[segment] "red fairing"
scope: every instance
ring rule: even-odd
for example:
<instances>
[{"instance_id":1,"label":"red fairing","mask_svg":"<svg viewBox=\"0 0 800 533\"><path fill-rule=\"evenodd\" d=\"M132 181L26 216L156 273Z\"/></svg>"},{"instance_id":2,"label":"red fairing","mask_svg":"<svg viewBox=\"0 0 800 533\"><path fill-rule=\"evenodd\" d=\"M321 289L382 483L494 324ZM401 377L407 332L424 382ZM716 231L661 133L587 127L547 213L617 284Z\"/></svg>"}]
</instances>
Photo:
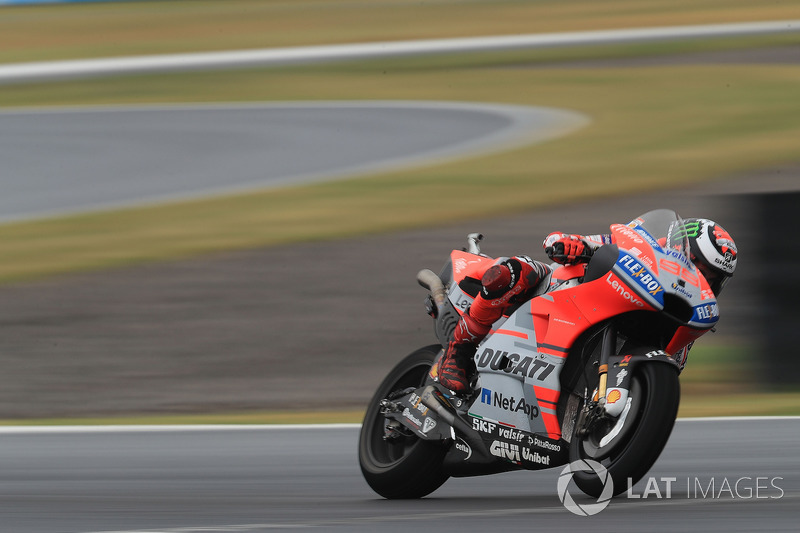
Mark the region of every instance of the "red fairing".
<instances>
[{"instance_id":1,"label":"red fairing","mask_svg":"<svg viewBox=\"0 0 800 533\"><path fill-rule=\"evenodd\" d=\"M586 271L587 265L586 263L578 263L580 264L568 265L564 265L559 267L552 273L550 285L552 286L568 280L579 278L584 276Z\"/></svg>"},{"instance_id":2,"label":"red fairing","mask_svg":"<svg viewBox=\"0 0 800 533\"><path fill-rule=\"evenodd\" d=\"M457 284L468 277L480 280L487 269L495 263L495 260L489 257L481 256L466 252L455 250L451 252L451 259L454 279Z\"/></svg>"},{"instance_id":3,"label":"red fairing","mask_svg":"<svg viewBox=\"0 0 800 533\"><path fill-rule=\"evenodd\" d=\"M608 272L599 279L570 288L555 291L548 293L551 298L536 298L531 301L531 308L538 340L540 344L568 347L590 326L617 315L634 310L654 310L651 306L635 294L612 272Z\"/></svg>"}]
</instances>

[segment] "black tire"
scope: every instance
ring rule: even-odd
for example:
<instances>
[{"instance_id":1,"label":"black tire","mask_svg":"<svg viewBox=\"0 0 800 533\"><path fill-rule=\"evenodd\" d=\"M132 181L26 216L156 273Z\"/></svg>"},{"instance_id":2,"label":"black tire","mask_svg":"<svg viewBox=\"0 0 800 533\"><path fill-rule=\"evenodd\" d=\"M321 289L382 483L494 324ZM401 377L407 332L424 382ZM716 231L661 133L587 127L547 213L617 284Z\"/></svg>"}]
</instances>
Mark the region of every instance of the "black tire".
<instances>
[{"instance_id":1,"label":"black tire","mask_svg":"<svg viewBox=\"0 0 800 533\"><path fill-rule=\"evenodd\" d=\"M613 494L617 495L627 490L629 478L632 485L639 481L651 468L664 448L674 425L680 400L680 387L677 369L667 364L654 362L638 366L633 374L630 392L631 407L621 427L615 437L603 445L600 439L609 433L610 428L599 428L594 433L580 438L574 434L570 447L570 460L592 459L605 466L613 482ZM578 487L589 496L600 497L604 487L603 480L592 472L573 472L573 479Z\"/></svg>"},{"instance_id":2,"label":"black tire","mask_svg":"<svg viewBox=\"0 0 800 533\"><path fill-rule=\"evenodd\" d=\"M450 477L443 472L442 463L446 450L441 442L424 440L412 435L390 442L383 439L386 419L381 413L380 402L392 392L422 385L436 356L441 350L441 345L432 345L420 349L405 357L387 376L379 386L367 409L359 437L359 462L365 480L376 493L388 499L407 499L424 497L439 487Z\"/></svg>"}]
</instances>

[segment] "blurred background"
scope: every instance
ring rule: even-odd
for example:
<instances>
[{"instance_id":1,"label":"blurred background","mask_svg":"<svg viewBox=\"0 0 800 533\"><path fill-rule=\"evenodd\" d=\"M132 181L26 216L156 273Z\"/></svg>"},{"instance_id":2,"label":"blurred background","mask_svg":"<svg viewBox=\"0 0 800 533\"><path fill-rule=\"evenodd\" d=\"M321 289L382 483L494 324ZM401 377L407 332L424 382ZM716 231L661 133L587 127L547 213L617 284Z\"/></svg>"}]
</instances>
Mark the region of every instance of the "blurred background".
<instances>
[{"instance_id":1,"label":"blurred background","mask_svg":"<svg viewBox=\"0 0 800 533\"><path fill-rule=\"evenodd\" d=\"M800 33L796 25L780 32L500 50L205 69L201 67L31 79L4 77L0 89L0 139L5 149L0 175L9 203L0 217L0 368L5 379L0 392L0 418L17 423L24 420L357 421L380 379L404 355L435 340L415 275L420 268L438 269L469 232L482 231L489 256L524 254L546 261L540 242L551 231L601 233L650 209L668 207L683 215L713 218L732 234L741 251L737 273L722 296L719 330L696 342L684 375L681 415L800 414L800 371L795 344L800 284L793 271L800 260L796 209L800 201ZM78 60L208 52L353 43L800 19L800 2L760 3L727 0L661 1L359 1L155 1L0 3L0 70ZM339 174L337 180L259 187L258 180L291 155L298 162L310 162L343 137L362 135L354 150L371 151L368 141L400 124L400 116L335 118L312 138L290 135L302 116L261 117L247 111L252 104L339 101L451 102L546 107L572 111L587 119L585 126L557 138L406 167ZM48 197L81 201L101 188L124 192L140 182L166 183L173 174L183 175L187 193L137 201L137 197L61 214L19 211L20 203ZM163 119L177 105L201 109L233 102L244 112L238 122ZM92 122L76 111L97 106L128 106L112 120ZM225 189L235 169L254 182L241 190ZM193 177L220 187L214 194L192 194ZM187 142L202 133L203 143Z\"/></svg>"}]
</instances>

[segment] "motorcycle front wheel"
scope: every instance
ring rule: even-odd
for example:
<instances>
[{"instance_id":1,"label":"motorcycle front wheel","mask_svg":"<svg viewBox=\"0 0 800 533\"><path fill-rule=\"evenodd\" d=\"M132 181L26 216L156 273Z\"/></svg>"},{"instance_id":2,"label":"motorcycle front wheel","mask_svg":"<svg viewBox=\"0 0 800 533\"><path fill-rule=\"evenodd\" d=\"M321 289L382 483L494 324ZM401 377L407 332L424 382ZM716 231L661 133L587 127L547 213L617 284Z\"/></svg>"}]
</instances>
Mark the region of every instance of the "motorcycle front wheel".
<instances>
[{"instance_id":1,"label":"motorcycle front wheel","mask_svg":"<svg viewBox=\"0 0 800 533\"><path fill-rule=\"evenodd\" d=\"M609 477L603 480L593 471L574 471L573 479L578 487L589 496L599 497L610 479L613 483L613 495L619 494L640 480L650 469L661 453L671 433L677 414L680 398L680 388L677 369L662 362L640 365L633 374L629 397L629 404L617 420L608 423L595 425L588 433L579 437L576 431L570 446L570 462L588 459L598 462L605 467Z\"/></svg>"},{"instance_id":2,"label":"motorcycle front wheel","mask_svg":"<svg viewBox=\"0 0 800 533\"><path fill-rule=\"evenodd\" d=\"M441 345L432 345L417 350L406 357L390 372L379 386L366 411L359 438L359 462L365 480L376 493L388 499L407 499L424 497L439 487L450 477L443 472L442 463L446 450L440 442L423 440L410 432L393 432L392 439L385 439L388 421L381 411L380 402L393 392L423 385L433 362L441 349Z\"/></svg>"}]
</instances>

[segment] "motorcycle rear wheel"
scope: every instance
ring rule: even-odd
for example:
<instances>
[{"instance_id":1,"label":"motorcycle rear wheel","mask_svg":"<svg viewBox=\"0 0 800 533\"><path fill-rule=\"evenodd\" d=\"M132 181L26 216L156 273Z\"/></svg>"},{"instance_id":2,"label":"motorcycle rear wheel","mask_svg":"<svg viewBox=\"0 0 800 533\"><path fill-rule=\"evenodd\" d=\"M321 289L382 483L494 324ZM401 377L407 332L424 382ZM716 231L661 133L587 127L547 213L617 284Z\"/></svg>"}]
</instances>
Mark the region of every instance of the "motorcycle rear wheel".
<instances>
[{"instance_id":1,"label":"motorcycle rear wheel","mask_svg":"<svg viewBox=\"0 0 800 533\"><path fill-rule=\"evenodd\" d=\"M640 366L634 371L630 393L630 409L625 412L624 420L612 427L600 428L581 438L574 434L570 447L570 462L587 459L597 461L605 467L613 483L613 496L626 491L630 480L631 486L637 482L650 470L665 446L674 425L680 400L680 388L677 369L667 364L653 363ZM578 471L573 473L573 480L582 491L593 497L600 497L608 480L602 480L593 472Z\"/></svg>"},{"instance_id":2,"label":"motorcycle rear wheel","mask_svg":"<svg viewBox=\"0 0 800 533\"><path fill-rule=\"evenodd\" d=\"M380 402L393 392L422 385L435 358L441 349L441 345L432 345L418 349L406 357L390 372L379 386L366 411L359 438L359 461L363 476L371 488L386 499L407 499L424 497L440 487L449 477L443 470L442 463L446 450L440 442L423 440L412 434L387 441L384 437L387 420L381 412Z\"/></svg>"}]
</instances>

